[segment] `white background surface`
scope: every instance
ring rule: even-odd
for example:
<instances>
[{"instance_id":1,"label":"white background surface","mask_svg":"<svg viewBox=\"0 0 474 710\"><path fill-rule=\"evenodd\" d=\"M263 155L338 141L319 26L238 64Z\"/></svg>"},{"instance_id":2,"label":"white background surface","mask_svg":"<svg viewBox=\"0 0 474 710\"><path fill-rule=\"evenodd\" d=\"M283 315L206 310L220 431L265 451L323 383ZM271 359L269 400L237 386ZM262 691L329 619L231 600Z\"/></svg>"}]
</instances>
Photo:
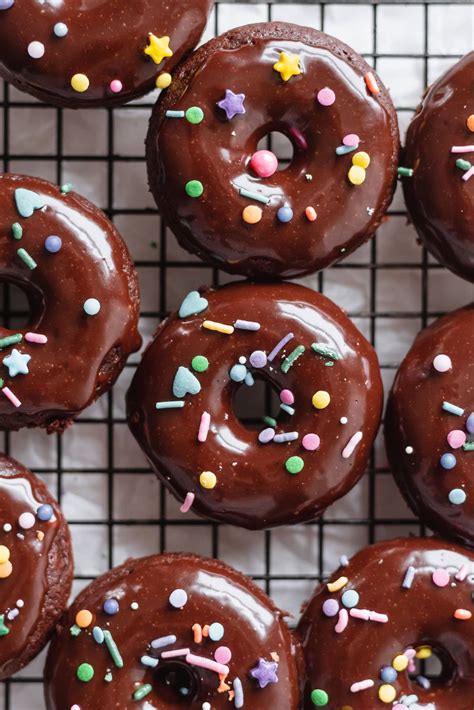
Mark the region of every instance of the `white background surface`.
<instances>
[{"instance_id":1,"label":"white background surface","mask_svg":"<svg viewBox=\"0 0 474 710\"><path fill-rule=\"evenodd\" d=\"M5 436L5 449L44 478L59 498L72 527L76 565L75 593L93 577L130 556L139 556L167 549L215 555L256 578L279 605L297 615L301 603L309 596L319 576L330 572L343 552L349 555L370 541L418 532L419 527L402 500L386 468L385 454L379 436L371 470L350 494L327 511L322 523L252 533L202 522L193 528L194 515L181 516L176 501L161 490L124 422L124 395L139 357L135 356L112 392L86 411L60 440L41 431L23 431ZM38 105L32 98L9 88L8 132L5 136L5 107L0 125L0 157L11 156L2 166L12 172L35 174L53 181L72 182L75 189L101 206L110 209L138 265L142 294L141 330L147 342L158 322L157 313L175 308L188 290L212 282L214 271L182 251L161 224L146 186L143 144L153 95L118 110L63 111ZM403 133L427 82L432 81L473 45L474 9L471 5L341 5L231 4L222 3L212 17L205 38L240 24L277 19L313 25L339 37L364 55L376 67L397 105ZM427 319L462 305L473 297L473 288L429 260L423 277L423 254L405 217L399 188L388 220L379 231L375 242L363 247L339 266L302 282L325 293L343 307L377 347L387 390L396 367L424 322L422 314L425 303ZM44 654L0 691L0 710L43 710L41 679ZM0 83L0 101L5 99L5 89Z\"/></svg>"}]
</instances>

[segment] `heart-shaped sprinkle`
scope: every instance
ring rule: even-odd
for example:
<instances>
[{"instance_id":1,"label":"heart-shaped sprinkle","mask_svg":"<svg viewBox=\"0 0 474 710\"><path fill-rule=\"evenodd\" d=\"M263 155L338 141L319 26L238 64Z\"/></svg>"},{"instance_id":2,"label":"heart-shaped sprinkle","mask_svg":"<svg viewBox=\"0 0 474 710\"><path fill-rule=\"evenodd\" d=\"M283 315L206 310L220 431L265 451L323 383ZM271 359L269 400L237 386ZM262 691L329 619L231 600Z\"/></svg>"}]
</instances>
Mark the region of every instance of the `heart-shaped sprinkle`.
<instances>
[{"instance_id":1,"label":"heart-shaped sprinkle","mask_svg":"<svg viewBox=\"0 0 474 710\"><path fill-rule=\"evenodd\" d=\"M40 209L44 207L44 202L38 194L30 190L22 188L15 189L15 200L17 209L20 215L25 218L31 217L36 209Z\"/></svg>"},{"instance_id":2,"label":"heart-shaped sprinkle","mask_svg":"<svg viewBox=\"0 0 474 710\"><path fill-rule=\"evenodd\" d=\"M196 394L200 392L201 388L201 384L194 374L187 368L183 366L180 366L177 371L173 383L173 395L178 398L182 398L187 394Z\"/></svg>"},{"instance_id":3,"label":"heart-shaped sprinkle","mask_svg":"<svg viewBox=\"0 0 474 710\"><path fill-rule=\"evenodd\" d=\"M7 10L11 8L14 4L15 0L0 0L0 11L3 10Z\"/></svg>"},{"instance_id":4,"label":"heart-shaped sprinkle","mask_svg":"<svg viewBox=\"0 0 474 710\"><path fill-rule=\"evenodd\" d=\"M196 315L207 309L209 305L207 299L201 296L197 290L190 292L184 299L179 310L179 318L185 318L191 315Z\"/></svg>"}]
</instances>

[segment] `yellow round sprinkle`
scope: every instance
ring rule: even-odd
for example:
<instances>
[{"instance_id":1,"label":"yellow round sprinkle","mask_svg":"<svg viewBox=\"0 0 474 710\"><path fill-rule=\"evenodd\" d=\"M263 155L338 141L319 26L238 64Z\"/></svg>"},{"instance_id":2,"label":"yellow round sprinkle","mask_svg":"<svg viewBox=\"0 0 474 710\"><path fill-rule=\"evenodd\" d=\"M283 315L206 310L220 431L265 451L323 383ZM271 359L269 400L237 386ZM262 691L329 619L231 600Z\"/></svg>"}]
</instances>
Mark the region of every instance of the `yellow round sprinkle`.
<instances>
[{"instance_id":1,"label":"yellow round sprinkle","mask_svg":"<svg viewBox=\"0 0 474 710\"><path fill-rule=\"evenodd\" d=\"M432 655L432 648L429 646L422 646L417 649L416 654L416 658L419 659L427 659L431 657Z\"/></svg>"},{"instance_id":2,"label":"yellow round sprinkle","mask_svg":"<svg viewBox=\"0 0 474 710\"><path fill-rule=\"evenodd\" d=\"M93 617L92 613L88 610L80 610L76 615L75 620L77 625L81 628L87 628L92 623Z\"/></svg>"},{"instance_id":3,"label":"yellow round sprinkle","mask_svg":"<svg viewBox=\"0 0 474 710\"><path fill-rule=\"evenodd\" d=\"M327 586L328 591L332 593L339 591L344 587L347 585L348 581L349 581L347 577L343 576L342 576L338 578L338 579L331 583L328 583Z\"/></svg>"},{"instance_id":4,"label":"yellow round sprinkle","mask_svg":"<svg viewBox=\"0 0 474 710\"><path fill-rule=\"evenodd\" d=\"M401 672L405 670L408 666L408 661L409 663L407 656L404 654L399 654L393 659L392 666L397 672Z\"/></svg>"},{"instance_id":5,"label":"yellow round sprinkle","mask_svg":"<svg viewBox=\"0 0 474 710\"><path fill-rule=\"evenodd\" d=\"M360 152L355 153L352 159L353 165L358 166L365 169L370 165L370 157L367 153L363 151L358 151Z\"/></svg>"},{"instance_id":6,"label":"yellow round sprinkle","mask_svg":"<svg viewBox=\"0 0 474 710\"><path fill-rule=\"evenodd\" d=\"M0 564L3 564L9 560L10 556L10 552L9 548L3 545L0 545Z\"/></svg>"},{"instance_id":7,"label":"yellow round sprinkle","mask_svg":"<svg viewBox=\"0 0 474 710\"><path fill-rule=\"evenodd\" d=\"M0 564L0 579L4 579L10 576L12 572L12 565L10 561L7 561L2 564Z\"/></svg>"},{"instance_id":8,"label":"yellow round sprinkle","mask_svg":"<svg viewBox=\"0 0 474 710\"><path fill-rule=\"evenodd\" d=\"M379 698L382 702L387 703L392 703L396 696L396 691L393 685L385 684L380 687L378 693Z\"/></svg>"},{"instance_id":9,"label":"yellow round sprinkle","mask_svg":"<svg viewBox=\"0 0 474 710\"><path fill-rule=\"evenodd\" d=\"M471 114L467 119L466 124L469 131L474 132L474 114Z\"/></svg>"},{"instance_id":10,"label":"yellow round sprinkle","mask_svg":"<svg viewBox=\"0 0 474 710\"><path fill-rule=\"evenodd\" d=\"M262 210L259 206L250 205L245 208L242 213L242 217L244 222L248 224L255 224L261 221L262 217Z\"/></svg>"},{"instance_id":11,"label":"yellow round sprinkle","mask_svg":"<svg viewBox=\"0 0 474 710\"><path fill-rule=\"evenodd\" d=\"M85 92L89 88L90 84L89 78L84 74L79 73L74 75L71 79L71 87L77 92L81 93Z\"/></svg>"},{"instance_id":12,"label":"yellow round sprinkle","mask_svg":"<svg viewBox=\"0 0 474 710\"><path fill-rule=\"evenodd\" d=\"M199 481L201 486L206 489L211 490L216 486L217 482L217 477L213 472L209 471L203 471L200 475Z\"/></svg>"},{"instance_id":13,"label":"yellow round sprinkle","mask_svg":"<svg viewBox=\"0 0 474 710\"><path fill-rule=\"evenodd\" d=\"M325 409L329 405L331 397L327 391L317 391L312 398L312 402L313 406L317 409Z\"/></svg>"},{"instance_id":14,"label":"yellow round sprinkle","mask_svg":"<svg viewBox=\"0 0 474 710\"><path fill-rule=\"evenodd\" d=\"M168 73L162 73L157 77L156 82L156 87L159 89L165 89L169 87L171 85L172 81L172 76Z\"/></svg>"},{"instance_id":15,"label":"yellow round sprinkle","mask_svg":"<svg viewBox=\"0 0 474 710\"><path fill-rule=\"evenodd\" d=\"M361 185L365 180L366 174L365 169L357 165L353 165L350 169L348 173L348 178L350 182L354 185Z\"/></svg>"}]
</instances>

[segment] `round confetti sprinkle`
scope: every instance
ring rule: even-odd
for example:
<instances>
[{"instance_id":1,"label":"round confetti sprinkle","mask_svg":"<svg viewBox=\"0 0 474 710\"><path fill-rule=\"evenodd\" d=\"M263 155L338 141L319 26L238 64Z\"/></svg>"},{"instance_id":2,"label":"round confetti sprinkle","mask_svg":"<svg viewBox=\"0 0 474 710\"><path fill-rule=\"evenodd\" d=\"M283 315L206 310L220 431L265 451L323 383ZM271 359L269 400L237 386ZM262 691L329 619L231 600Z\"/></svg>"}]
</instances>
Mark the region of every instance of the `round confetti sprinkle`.
<instances>
[{"instance_id":1,"label":"round confetti sprinkle","mask_svg":"<svg viewBox=\"0 0 474 710\"><path fill-rule=\"evenodd\" d=\"M472 114L468 116L466 123L467 127L469 131L474 132L474 114Z\"/></svg>"},{"instance_id":2,"label":"round confetti sprinkle","mask_svg":"<svg viewBox=\"0 0 474 710\"><path fill-rule=\"evenodd\" d=\"M232 656L231 650L225 646L219 646L214 653L214 657L217 662L225 665L231 660Z\"/></svg>"},{"instance_id":3,"label":"round confetti sprinkle","mask_svg":"<svg viewBox=\"0 0 474 710\"><path fill-rule=\"evenodd\" d=\"M83 305L83 309L86 314L90 316L94 316L98 314L101 308L101 304L96 298L90 298L85 301Z\"/></svg>"},{"instance_id":4,"label":"round confetti sprinkle","mask_svg":"<svg viewBox=\"0 0 474 710\"><path fill-rule=\"evenodd\" d=\"M453 469L456 465L457 461L456 462L456 458L453 454L449 453L446 453L441 456L440 460L440 464L444 469L449 470Z\"/></svg>"},{"instance_id":5,"label":"round confetti sprinkle","mask_svg":"<svg viewBox=\"0 0 474 710\"><path fill-rule=\"evenodd\" d=\"M308 221L313 222L317 219L317 215L316 211L313 206L308 206L305 210L305 215L308 220Z\"/></svg>"},{"instance_id":6,"label":"round confetti sprinkle","mask_svg":"<svg viewBox=\"0 0 474 710\"><path fill-rule=\"evenodd\" d=\"M28 46L28 55L34 59L39 59L43 57L45 53L45 48L44 44L38 41L32 41Z\"/></svg>"},{"instance_id":7,"label":"round confetti sprinkle","mask_svg":"<svg viewBox=\"0 0 474 710\"><path fill-rule=\"evenodd\" d=\"M397 678L397 672L392 666L386 666L381 669L380 676L381 680L385 683L394 683Z\"/></svg>"},{"instance_id":8,"label":"round confetti sprinkle","mask_svg":"<svg viewBox=\"0 0 474 710\"><path fill-rule=\"evenodd\" d=\"M9 548L4 545L0 545L0 564L4 564L5 563L9 560L10 556L10 552Z\"/></svg>"},{"instance_id":9,"label":"round confetti sprinkle","mask_svg":"<svg viewBox=\"0 0 474 710\"><path fill-rule=\"evenodd\" d=\"M392 664L392 665L395 670L395 671L400 672L405 671L408 666L409 660L405 654L399 654L393 659Z\"/></svg>"},{"instance_id":10,"label":"round confetti sprinkle","mask_svg":"<svg viewBox=\"0 0 474 710\"><path fill-rule=\"evenodd\" d=\"M53 516L54 511L51 505L47 504L43 504L38 507L36 514L39 520L46 522L50 521Z\"/></svg>"},{"instance_id":11,"label":"round confetti sprinkle","mask_svg":"<svg viewBox=\"0 0 474 710\"><path fill-rule=\"evenodd\" d=\"M365 169L370 165L370 157L365 151L361 151L354 154L352 161L353 165Z\"/></svg>"},{"instance_id":12,"label":"round confetti sprinkle","mask_svg":"<svg viewBox=\"0 0 474 710\"><path fill-rule=\"evenodd\" d=\"M379 698L382 702L387 703L392 703L396 696L396 690L392 685L388 684L383 684L385 685L380 686L378 693Z\"/></svg>"},{"instance_id":13,"label":"round confetti sprinkle","mask_svg":"<svg viewBox=\"0 0 474 710\"><path fill-rule=\"evenodd\" d=\"M211 640L215 642L219 641L223 638L224 634L224 627L221 623L217 622L213 622L209 627L208 633Z\"/></svg>"},{"instance_id":14,"label":"round confetti sprinkle","mask_svg":"<svg viewBox=\"0 0 474 710\"><path fill-rule=\"evenodd\" d=\"M52 253L56 253L60 251L62 247L62 241L60 237L55 235L49 235L45 240L45 248L48 252Z\"/></svg>"},{"instance_id":15,"label":"round confetti sprinkle","mask_svg":"<svg viewBox=\"0 0 474 710\"><path fill-rule=\"evenodd\" d=\"M139 606L140 605L136 602L132 602L130 605L130 608L133 610L138 610Z\"/></svg>"},{"instance_id":16,"label":"round confetti sprinkle","mask_svg":"<svg viewBox=\"0 0 474 710\"><path fill-rule=\"evenodd\" d=\"M190 123L196 125L202 122L204 118L204 114L203 110L199 107L194 106L187 109L185 114L186 120Z\"/></svg>"},{"instance_id":17,"label":"round confetti sprinkle","mask_svg":"<svg viewBox=\"0 0 474 710\"><path fill-rule=\"evenodd\" d=\"M433 362L433 366L436 371L443 373L449 371L452 367L452 362L449 356L443 354L439 354L434 358Z\"/></svg>"},{"instance_id":18,"label":"round confetti sprinkle","mask_svg":"<svg viewBox=\"0 0 474 710\"><path fill-rule=\"evenodd\" d=\"M467 497L466 493L460 488L455 488L450 491L448 495L449 502L455 505L462 505L466 501Z\"/></svg>"},{"instance_id":19,"label":"round confetti sprinkle","mask_svg":"<svg viewBox=\"0 0 474 710\"><path fill-rule=\"evenodd\" d=\"M275 435L275 431L273 428L269 427L260 432L258 436L258 439L260 443L264 444L268 443L273 440L273 439Z\"/></svg>"},{"instance_id":20,"label":"round confetti sprinkle","mask_svg":"<svg viewBox=\"0 0 474 710\"><path fill-rule=\"evenodd\" d=\"M76 615L75 619L75 623L81 628L86 628L91 625L92 621L93 621L93 617L92 613L88 610L80 610Z\"/></svg>"},{"instance_id":21,"label":"round confetti sprinkle","mask_svg":"<svg viewBox=\"0 0 474 710\"><path fill-rule=\"evenodd\" d=\"M262 218L263 213L261 208L254 205L250 205L243 209L242 216L243 221L249 224L256 224L260 222Z\"/></svg>"},{"instance_id":22,"label":"round confetti sprinkle","mask_svg":"<svg viewBox=\"0 0 474 710\"><path fill-rule=\"evenodd\" d=\"M35 516L29 512L25 512L20 515L18 521L20 527L25 530L31 529L35 524Z\"/></svg>"},{"instance_id":23,"label":"round confetti sprinkle","mask_svg":"<svg viewBox=\"0 0 474 710\"><path fill-rule=\"evenodd\" d=\"M289 390L288 389L284 389L280 391L280 398L281 402L287 405L293 405L295 400L294 397L293 393Z\"/></svg>"},{"instance_id":24,"label":"round confetti sprinkle","mask_svg":"<svg viewBox=\"0 0 474 710\"><path fill-rule=\"evenodd\" d=\"M474 412L473 412L469 414L469 415L466 422L466 428L469 434L474 434Z\"/></svg>"},{"instance_id":25,"label":"round confetti sprinkle","mask_svg":"<svg viewBox=\"0 0 474 710\"><path fill-rule=\"evenodd\" d=\"M86 75L81 73L76 73L71 79L71 86L73 90L79 93L83 93L89 89L90 83L89 79Z\"/></svg>"},{"instance_id":26,"label":"round confetti sprinkle","mask_svg":"<svg viewBox=\"0 0 474 710\"><path fill-rule=\"evenodd\" d=\"M193 370L197 372L204 372L208 369L209 365L209 361L206 357L201 355L197 355L192 359L191 364Z\"/></svg>"},{"instance_id":27,"label":"round confetti sprinkle","mask_svg":"<svg viewBox=\"0 0 474 710\"><path fill-rule=\"evenodd\" d=\"M167 88L171 85L172 81L172 76L168 73L162 73L157 77L156 82L156 86L157 88L162 90Z\"/></svg>"},{"instance_id":28,"label":"round confetti sprinkle","mask_svg":"<svg viewBox=\"0 0 474 710\"><path fill-rule=\"evenodd\" d=\"M328 599L323 603L322 610L326 617L333 617L337 615L339 611L339 604L336 599Z\"/></svg>"},{"instance_id":29,"label":"round confetti sprinkle","mask_svg":"<svg viewBox=\"0 0 474 710\"><path fill-rule=\"evenodd\" d=\"M115 79L110 82L110 90L114 93L118 93L122 92L123 86L122 82L118 79Z\"/></svg>"},{"instance_id":30,"label":"round confetti sprinkle","mask_svg":"<svg viewBox=\"0 0 474 710\"><path fill-rule=\"evenodd\" d=\"M208 490L212 490L216 486L217 482L217 477L213 472L209 471L203 471L200 475L199 480L201 487L202 487Z\"/></svg>"},{"instance_id":31,"label":"round confetti sprinkle","mask_svg":"<svg viewBox=\"0 0 474 710\"><path fill-rule=\"evenodd\" d=\"M293 210L288 206L284 206L280 208L279 208L277 212L277 218L280 222L285 223L289 223L293 218Z\"/></svg>"},{"instance_id":32,"label":"round confetti sprinkle","mask_svg":"<svg viewBox=\"0 0 474 710\"><path fill-rule=\"evenodd\" d=\"M198 180L191 180L186 183L185 190L187 195L192 198L198 198L202 195L204 191L204 187L202 183Z\"/></svg>"},{"instance_id":33,"label":"round confetti sprinkle","mask_svg":"<svg viewBox=\"0 0 474 710\"><path fill-rule=\"evenodd\" d=\"M177 609L181 609L187 604L188 598L187 592L179 587L171 592L169 598L169 602L173 607Z\"/></svg>"},{"instance_id":34,"label":"round confetti sprinkle","mask_svg":"<svg viewBox=\"0 0 474 710\"><path fill-rule=\"evenodd\" d=\"M342 595L341 600L343 605L347 608L352 608L356 607L359 602L360 597L357 591L353 590L346 590Z\"/></svg>"},{"instance_id":35,"label":"round confetti sprinkle","mask_svg":"<svg viewBox=\"0 0 474 710\"><path fill-rule=\"evenodd\" d=\"M24 601L21 599L20 599L16 601L16 606L19 608L23 608L24 606Z\"/></svg>"},{"instance_id":36,"label":"round confetti sprinkle","mask_svg":"<svg viewBox=\"0 0 474 710\"><path fill-rule=\"evenodd\" d=\"M3 526L3 530L6 532L10 532L12 529L12 525L9 523L5 523Z\"/></svg>"},{"instance_id":37,"label":"round confetti sprinkle","mask_svg":"<svg viewBox=\"0 0 474 710\"><path fill-rule=\"evenodd\" d=\"M320 438L317 434L309 433L304 436L302 440L302 445L304 449L309 451L313 451L318 449L320 445Z\"/></svg>"},{"instance_id":38,"label":"round confetti sprinkle","mask_svg":"<svg viewBox=\"0 0 474 710\"><path fill-rule=\"evenodd\" d=\"M347 134L343 139L343 145L344 145L348 147L353 147L359 145L360 141L360 137L356 134Z\"/></svg>"},{"instance_id":39,"label":"round confetti sprinkle","mask_svg":"<svg viewBox=\"0 0 474 710\"><path fill-rule=\"evenodd\" d=\"M317 391L312 398L312 402L313 406L317 409L325 409L329 405L331 397L327 391Z\"/></svg>"},{"instance_id":40,"label":"round confetti sprinkle","mask_svg":"<svg viewBox=\"0 0 474 710\"><path fill-rule=\"evenodd\" d=\"M317 97L318 102L323 106L327 107L332 105L336 102L336 97L335 93L331 88L325 87L318 92Z\"/></svg>"},{"instance_id":41,"label":"round confetti sprinkle","mask_svg":"<svg viewBox=\"0 0 474 710\"><path fill-rule=\"evenodd\" d=\"M462 447L466 441L466 435L464 431L460 430L453 430L448 433L447 438L448 443L453 449L457 449Z\"/></svg>"},{"instance_id":42,"label":"round confetti sprinkle","mask_svg":"<svg viewBox=\"0 0 474 710\"><path fill-rule=\"evenodd\" d=\"M103 606L103 610L106 614L110 615L114 615L118 613L119 609L119 602L114 598L109 598L104 601Z\"/></svg>"},{"instance_id":43,"label":"round confetti sprinkle","mask_svg":"<svg viewBox=\"0 0 474 710\"><path fill-rule=\"evenodd\" d=\"M352 165L348 173L348 178L351 183L356 186L361 185L365 181L366 175L365 169L357 165Z\"/></svg>"},{"instance_id":44,"label":"round confetti sprinkle","mask_svg":"<svg viewBox=\"0 0 474 710\"><path fill-rule=\"evenodd\" d=\"M405 448L405 452L409 455L413 454L414 450L412 446L408 446Z\"/></svg>"},{"instance_id":45,"label":"round confetti sprinkle","mask_svg":"<svg viewBox=\"0 0 474 710\"><path fill-rule=\"evenodd\" d=\"M340 423L343 425L347 424L348 422L348 418L346 417L341 417L340 419Z\"/></svg>"},{"instance_id":46,"label":"round confetti sprinkle","mask_svg":"<svg viewBox=\"0 0 474 710\"><path fill-rule=\"evenodd\" d=\"M327 705L329 701L329 697L327 692L321 689L314 689L311 693L311 702L317 707L323 707Z\"/></svg>"},{"instance_id":47,"label":"round confetti sprinkle","mask_svg":"<svg viewBox=\"0 0 474 710\"><path fill-rule=\"evenodd\" d=\"M251 169L258 177L265 178L271 177L278 169L278 160L276 156L273 152L266 150L260 150L253 154L252 158L250 160L249 165Z\"/></svg>"},{"instance_id":48,"label":"round confetti sprinkle","mask_svg":"<svg viewBox=\"0 0 474 710\"><path fill-rule=\"evenodd\" d=\"M56 37L61 38L65 37L68 33L68 27L65 23L61 22L59 22L54 25L53 31Z\"/></svg>"},{"instance_id":49,"label":"round confetti sprinkle","mask_svg":"<svg viewBox=\"0 0 474 710\"><path fill-rule=\"evenodd\" d=\"M287 459L285 463L285 467L287 471L291 474L298 474L303 470L304 466L304 462L302 458L298 456L292 456Z\"/></svg>"},{"instance_id":50,"label":"round confetti sprinkle","mask_svg":"<svg viewBox=\"0 0 474 710\"><path fill-rule=\"evenodd\" d=\"M266 353L260 350L255 350L257 351L252 352L249 358L250 363L253 367L258 368L264 368L267 363L267 358Z\"/></svg>"},{"instance_id":51,"label":"round confetti sprinkle","mask_svg":"<svg viewBox=\"0 0 474 710\"><path fill-rule=\"evenodd\" d=\"M4 562L6 563L0 564L0 579L4 579L10 576L12 572L13 568L11 562L9 561Z\"/></svg>"},{"instance_id":52,"label":"round confetti sprinkle","mask_svg":"<svg viewBox=\"0 0 474 710\"><path fill-rule=\"evenodd\" d=\"M447 570L440 568L434 571L432 575L432 580L435 585L441 588L445 587L449 584L450 580L450 576Z\"/></svg>"},{"instance_id":53,"label":"round confetti sprinkle","mask_svg":"<svg viewBox=\"0 0 474 710\"><path fill-rule=\"evenodd\" d=\"M94 670L92 666L88 663L83 663L78 666L76 673L78 679L83 682L87 682L91 681L94 676Z\"/></svg>"}]
</instances>

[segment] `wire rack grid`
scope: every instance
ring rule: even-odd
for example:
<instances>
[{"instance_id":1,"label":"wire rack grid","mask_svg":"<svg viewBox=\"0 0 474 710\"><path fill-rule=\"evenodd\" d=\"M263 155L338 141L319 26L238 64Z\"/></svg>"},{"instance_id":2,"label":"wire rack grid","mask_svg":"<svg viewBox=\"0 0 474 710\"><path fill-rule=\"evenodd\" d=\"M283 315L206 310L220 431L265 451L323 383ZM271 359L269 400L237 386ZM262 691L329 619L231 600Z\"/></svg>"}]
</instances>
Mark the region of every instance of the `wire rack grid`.
<instances>
[{"instance_id":1,"label":"wire rack grid","mask_svg":"<svg viewBox=\"0 0 474 710\"><path fill-rule=\"evenodd\" d=\"M297 615L301 603L331 570L340 552L350 554L368 543L388 537L418 533L421 529L394 488L379 436L366 475L356 488L315 523L259 533L248 533L179 513L177 504L156 481L130 435L125 422L124 395L140 355L132 357L114 389L84 413L62 437L35 430L4 435L4 450L28 465L47 482L60 501L72 528L76 565L74 594L98 574L128 558L165 550L188 550L221 558L252 576L283 607ZM231 279L182 251L160 219L146 186L143 141L154 95L113 110L74 111L54 109L0 83L0 162L4 171L33 174L61 183L68 181L107 212L126 239L138 269L142 288L141 330L147 343L161 318L178 305L185 291L210 283L218 285ZM403 133L425 86L473 46L474 8L469 1L392 3L337 0L333 2L221 2L215 6L204 39L243 23L276 19L311 25L341 38L365 56L391 88ZM303 280L306 285L325 293L345 309L378 350L387 390L395 370L417 331L438 315L472 299L472 288L438 266L416 243L398 190L386 221L374 240L333 269ZM44 654L2 687L0 710L43 710L41 676L44 659ZM3 288L3 320L10 326L18 325L26 315L24 305L6 284Z\"/></svg>"}]
</instances>

